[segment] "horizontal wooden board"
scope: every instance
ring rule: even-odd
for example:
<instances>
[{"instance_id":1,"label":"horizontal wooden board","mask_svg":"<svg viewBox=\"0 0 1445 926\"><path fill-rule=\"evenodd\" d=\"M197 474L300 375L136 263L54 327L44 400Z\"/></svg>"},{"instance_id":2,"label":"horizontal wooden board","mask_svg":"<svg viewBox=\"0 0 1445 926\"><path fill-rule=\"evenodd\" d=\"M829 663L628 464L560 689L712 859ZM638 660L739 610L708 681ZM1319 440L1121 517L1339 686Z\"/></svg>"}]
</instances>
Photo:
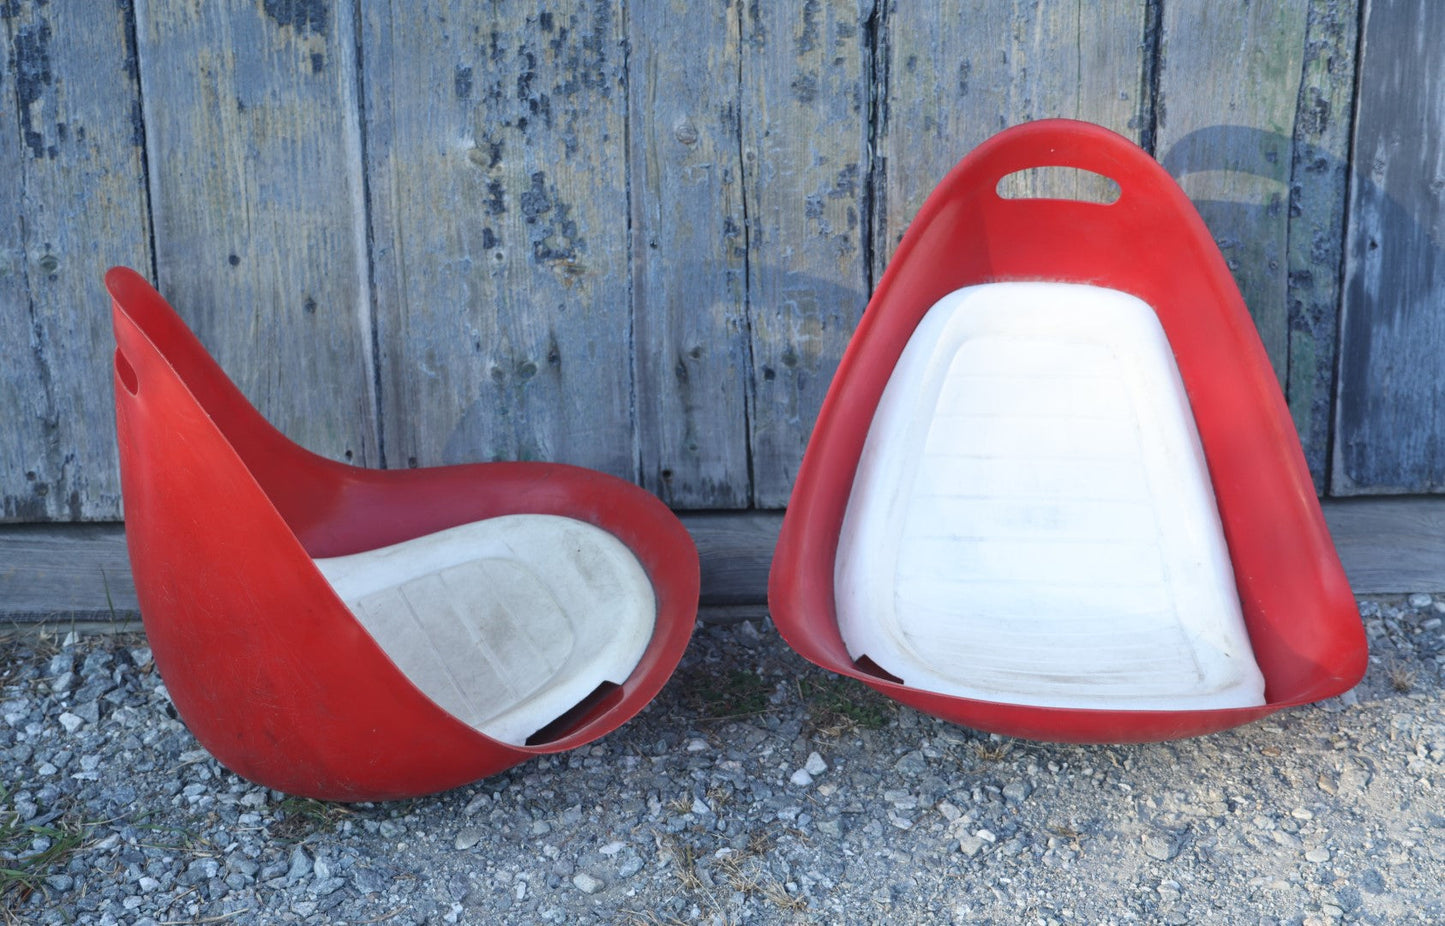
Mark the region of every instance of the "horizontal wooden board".
<instances>
[{"instance_id":1,"label":"horizontal wooden board","mask_svg":"<svg viewBox=\"0 0 1445 926\"><path fill-rule=\"evenodd\" d=\"M135 620L138 611L121 524L0 526L0 633L8 626L42 621L57 626L73 621ZM1325 502L1323 511L1355 594L1445 593L1445 498L1356 499ZM702 565L701 603L704 619L738 619L760 616L765 603L768 574L782 516L775 513L700 513L681 516L697 545Z\"/></svg>"}]
</instances>

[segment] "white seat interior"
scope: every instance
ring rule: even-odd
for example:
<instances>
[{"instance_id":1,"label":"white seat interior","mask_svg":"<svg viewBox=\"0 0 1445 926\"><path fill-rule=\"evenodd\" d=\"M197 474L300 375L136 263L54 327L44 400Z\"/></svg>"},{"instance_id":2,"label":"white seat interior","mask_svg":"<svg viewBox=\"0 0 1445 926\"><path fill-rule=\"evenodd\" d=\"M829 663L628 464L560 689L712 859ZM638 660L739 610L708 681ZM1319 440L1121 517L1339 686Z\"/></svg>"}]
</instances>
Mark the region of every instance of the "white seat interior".
<instances>
[{"instance_id":1,"label":"white seat interior","mask_svg":"<svg viewBox=\"0 0 1445 926\"><path fill-rule=\"evenodd\" d=\"M652 636L656 613L654 592L646 573L630 550L608 532L580 521L552 515L510 515L463 525L391 546L347 556L314 560L337 594L407 678L444 710L494 739L518 745L568 711L605 682L622 684L636 667Z\"/></svg>"},{"instance_id":2,"label":"white seat interior","mask_svg":"<svg viewBox=\"0 0 1445 926\"><path fill-rule=\"evenodd\" d=\"M1202 709L1263 704L1264 686L1244 625L1229 556L1193 415L1166 336L1150 306L1129 294L1087 285L1023 282L972 286L947 295L921 321L893 371L870 427L847 508L834 569L839 628L852 657L868 659L912 687L994 702L1097 709Z\"/></svg>"}]
</instances>

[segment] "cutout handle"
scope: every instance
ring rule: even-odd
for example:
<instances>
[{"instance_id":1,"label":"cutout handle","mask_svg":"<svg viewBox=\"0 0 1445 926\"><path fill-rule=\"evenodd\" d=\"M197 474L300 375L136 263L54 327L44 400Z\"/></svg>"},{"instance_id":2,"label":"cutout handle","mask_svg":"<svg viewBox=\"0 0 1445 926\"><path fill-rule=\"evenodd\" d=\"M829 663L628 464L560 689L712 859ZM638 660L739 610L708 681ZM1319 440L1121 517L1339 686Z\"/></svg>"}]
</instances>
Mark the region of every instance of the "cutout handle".
<instances>
[{"instance_id":1,"label":"cutout handle","mask_svg":"<svg viewBox=\"0 0 1445 926\"><path fill-rule=\"evenodd\" d=\"M1121 196L1120 184L1108 176L1082 168L1063 166L1039 166L1014 171L1004 175L997 182L995 192L1001 199L1030 199L1070 200L1103 205L1113 205Z\"/></svg>"},{"instance_id":2,"label":"cutout handle","mask_svg":"<svg viewBox=\"0 0 1445 926\"><path fill-rule=\"evenodd\" d=\"M119 379L124 389L133 396L138 393L138 377L135 370L121 350L117 348L114 355L114 364Z\"/></svg>"}]
</instances>

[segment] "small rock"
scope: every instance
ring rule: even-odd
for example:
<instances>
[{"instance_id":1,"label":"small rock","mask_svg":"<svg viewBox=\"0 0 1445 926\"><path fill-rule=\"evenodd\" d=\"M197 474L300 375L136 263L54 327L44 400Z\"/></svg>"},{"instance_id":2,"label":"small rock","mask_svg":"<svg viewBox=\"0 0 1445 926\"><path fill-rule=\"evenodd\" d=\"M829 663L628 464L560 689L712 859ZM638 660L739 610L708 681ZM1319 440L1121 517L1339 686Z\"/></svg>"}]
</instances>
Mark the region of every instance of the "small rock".
<instances>
[{"instance_id":1,"label":"small rock","mask_svg":"<svg viewBox=\"0 0 1445 926\"><path fill-rule=\"evenodd\" d=\"M484 834L482 829L475 827L466 827L457 833L454 841L454 845L457 850L462 851L470 849L477 845L481 840Z\"/></svg>"},{"instance_id":2,"label":"small rock","mask_svg":"<svg viewBox=\"0 0 1445 926\"><path fill-rule=\"evenodd\" d=\"M160 887L160 883L156 878L149 876L142 876L137 883L138 888L144 893L151 893Z\"/></svg>"},{"instance_id":3,"label":"small rock","mask_svg":"<svg viewBox=\"0 0 1445 926\"><path fill-rule=\"evenodd\" d=\"M319 896L328 896L345 886L345 880L341 878L331 877L332 878L319 879L311 886L310 890Z\"/></svg>"},{"instance_id":4,"label":"small rock","mask_svg":"<svg viewBox=\"0 0 1445 926\"><path fill-rule=\"evenodd\" d=\"M297 882L311 873L313 868L312 861L303 848L297 846L292 852L286 876L287 881L291 883Z\"/></svg>"},{"instance_id":5,"label":"small rock","mask_svg":"<svg viewBox=\"0 0 1445 926\"><path fill-rule=\"evenodd\" d=\"M1165 836L1155 834L1146 837L1143 842L1143 850L1146 855L1159 861L1167 861L1172 859L1178 854L1179 848L1177 841Z\"/></svg>"},{"instance_id":6,"label":"small rock","mask_svg":"<svg viewBox=\"0 0 1445 926\"><path fill-rule=\"evenodd\" d=\"M903 775L920 775L926 772L930 765L920 750L913 750L902 756L894 765L894 769Z\"/></svg>"},{"instance_id":7,"label":"small rock","mask_svg":"<svg viewBox=\"0 0 1445 926\"><path fill-rule=\"evenodd\" d=\"M585 872L581 872L573 876L572 882L577 889L589 895L598 893L605 887L605 883L599 879Z\"/></svg>"},{"instance_id":8,"label":"small rock","mask_svg":"<svg viewBox=\"0 0 1445 926\"><path fill-rule=\"evenodd\" d=\"M1306 860L1315 863L1322 863L1330 860L1331 855L1328 849L1320 847L1306 851L1305 856Z\"/></svg>"},{"instance_id":9,"label":"small rock","mask_svg":"<svg viewBox=\"0 0 1445 926\"><path fill-rule=\"evenodd\" d=\"M946 800L942 800L936 806L936 810L950 823L957 822L962 816L962 812L957 806Z\"/></svg>"},{"instance_id":10,"label":"small rock","mask_svg":"<svg viewBox=\"0 0 1445 926\"><path fill-rule=\"evenodd\" d=\"M978 854L981 848L984 848L984 841L977 836L965 834L958 837L958 851L971 858Z\"/></svg>"},{"instance_id":11,"label":"small rock","mask_svg":"<svg viewBox=\"0 0 1445 926\"><path fill-rule=\"evenodd\" d=\"M51 686L52 692L56 694L64 694L70 690L75 680L75 676L73 672L69 671L65 671L55 678Z\"/></svg>"},{"instance_id":12,"label":"small rock","mask_svg":"<svg viewBox=\"0 0 1445 926\"><path fill-rule=\"evenodd\" d=\"M976 831L974 835L984 842L992 844L997 842L997 836L990 829L984 828Z\"/></svg>"},{"instance_id":13,"label":"small rock","mask_svg":"<svg viewBox=\"0 0 1445 926\"><path fill-rule=\"evenodd\" d=\"M803 768L810 775L815 777L822 774L828 770L828 765L817 752L811 752Z\"/></svg>"},{"instance_id":14,"label":"small rock","mask_svg":"<svg viewBox=\"0 0 1445 926\"><path fill-rule=\"evenodd\" d=\"M814 780L812 775L804 768L800 768L793 773L789 780L791 784L801 787L806 787L812 784Z\"/></svg>"},{"instance_id":15,"label":"small rock","mask_svg":"<svg viewBox=\"0 0 1445 926\"><path fill-rule=\"evenodd\" d=\"M629 878L638 873L643 867L643 862L639 855L631 854L619 865L618 873L621 878Z\"/></svg>"},{"instance_id":16,"label":"small rock","mask_svg":"<svg viewBox=\"0 0 1445 926\"><path fill-rule=\"evenodd\" d=\"M605 845L598 850L601 855L610 857L615 855L626 847L626 843L619 841L614 841Z\"/></svg>"},{"instance_id":17,"label":"small rock","mask_svg":"<svg viewBox=\"0 0 1445 926\"><path fill-rule=\"evenodd\" d=\"M1026 782L1020 781L1013 781L1002 787L1002 794L1006 801L1013 803L1022 803L1031 793L1032 789Z\"/></svg>"},{"instance_id":18,"label":"small rock","mask_svg":"<svg viewBox=\"0 0 1445 926\"><path fill-rule=\"evenodd\" d=\"M1419 609L1423 609L1431 606L1433 602L1432 595L1421 593L1416 593L1409 596L1409 603L1412 608Z\"/></svg>"},{"instance_id":19,"label":"small rock","mask_svg":"<svg viewBox=\"0 0 1445 926\"><path fill-rule=\"evenodd\" d=\"M59 721L68 733L74 734L85 722L84 719L76 714L67 711L59 715Z\"/></svg>"}]
</instances>

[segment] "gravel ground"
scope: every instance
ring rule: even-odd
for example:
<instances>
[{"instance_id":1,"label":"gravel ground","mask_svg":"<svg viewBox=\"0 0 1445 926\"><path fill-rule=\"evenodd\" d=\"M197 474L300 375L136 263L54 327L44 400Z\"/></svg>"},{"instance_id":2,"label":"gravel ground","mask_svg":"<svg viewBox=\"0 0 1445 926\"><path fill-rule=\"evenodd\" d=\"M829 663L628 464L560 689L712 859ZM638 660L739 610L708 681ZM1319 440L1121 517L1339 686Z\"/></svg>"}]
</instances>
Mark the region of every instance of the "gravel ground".
<instances>
[{"instance_id":1,"label":"gravel ground","mask_svg":"<svg viewBox=\"0 0 1445 926\"><path fill-rule=\"evenodd\" d=\"M340 805L288 798L250 784L216 765L179 723L139 636L10 641L0 661L0 914L22 923L907 923L1445 923L1445 711L1442 707L1445 597L1362 600L1372 648L1371 671L1356 692L1203 739L1131 747L1089 747L1032 743L979 734L922 715L804 663L765 623L703 625L671 684L639 718L584 750L536 760L476 784L430 798L380 805Z\"/></svg>"}]
</instances>

